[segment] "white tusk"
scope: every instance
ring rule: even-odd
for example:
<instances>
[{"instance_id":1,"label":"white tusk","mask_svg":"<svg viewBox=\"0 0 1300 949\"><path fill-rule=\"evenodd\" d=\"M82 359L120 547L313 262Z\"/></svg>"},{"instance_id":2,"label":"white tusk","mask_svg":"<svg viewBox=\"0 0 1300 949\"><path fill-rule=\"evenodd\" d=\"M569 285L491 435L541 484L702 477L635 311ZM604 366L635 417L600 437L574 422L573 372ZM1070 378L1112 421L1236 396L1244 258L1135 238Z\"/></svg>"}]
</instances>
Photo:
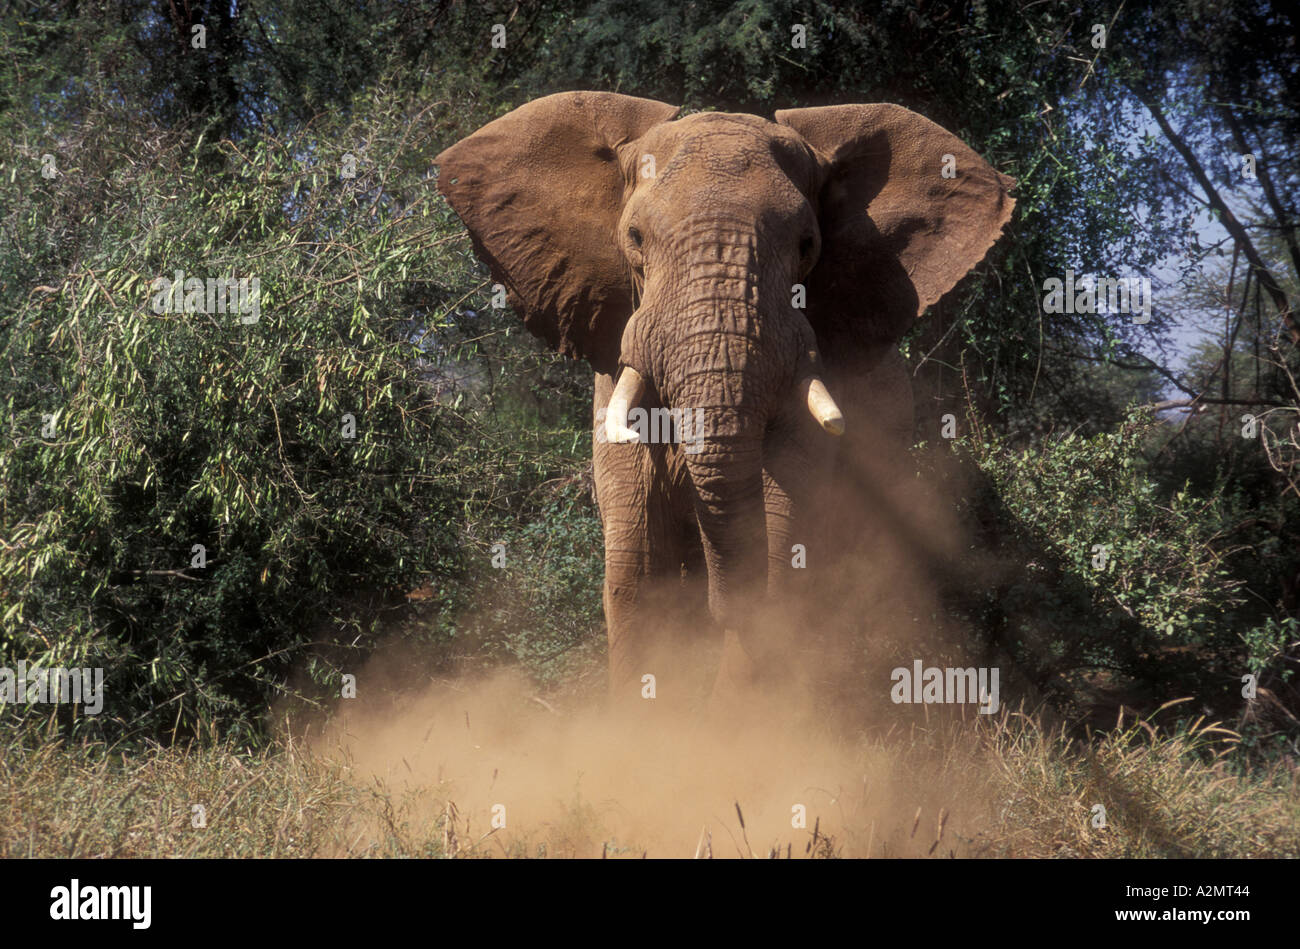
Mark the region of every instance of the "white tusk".
<instances>
[{"instance_id":1,"label":"white tusk","mask_svg":"<svg viewBox=\"0 0 1300 949\"><path fill-rule=\"evenodd\" d=\"M625 365L607 407L605 422L606 441L616 444L635 443L639 441L638 434L627 427L628 412L643 397L646 386L639 372Z\"/></svg>"},{"instance_id":2,"label":"white tusk","mask_svg":"<svg viewBox=\"0 0 1300 949\"><path fill-rule=\"evenodd\" d=\"M801 384L801 399L805 401L810 412L824 430L833 435L839 436L845 432L844 416L820 379L815 376L807 376Z\"/></svg>"}]
</instances>

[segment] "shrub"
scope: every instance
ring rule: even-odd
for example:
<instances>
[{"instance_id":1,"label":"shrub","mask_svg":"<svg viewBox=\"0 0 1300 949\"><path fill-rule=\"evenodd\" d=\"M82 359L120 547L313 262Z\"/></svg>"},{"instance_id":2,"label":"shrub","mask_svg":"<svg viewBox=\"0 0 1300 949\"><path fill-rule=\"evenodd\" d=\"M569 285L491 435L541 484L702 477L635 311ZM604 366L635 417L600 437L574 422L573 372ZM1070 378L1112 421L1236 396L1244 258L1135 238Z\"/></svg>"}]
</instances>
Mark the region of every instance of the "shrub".
<instances>
[{"instance_id":1,"label":"shrub","mask_svg":"<svg viewBox=\"0 0 1300 949\"><path fill-rule=\"evenodd\" d=\"M1197 499L1182 489L1166 495L1151 476L1141 450L1161 423L1133 412L1116 429L1086 438L1073 434L1049 438L1034 447L1012 452L997 434L985 429L959 443L983 477L984 489L967 512L977 520L996 523L1004 535L991 541L1011 565L1007 581L967 605L1042 687L1061 688L1072 675L1089 670L1106 670L1143 679L1164 692L1206 687L1226 662L1246 665L1237 623L1242 581L1232 576L1225 561L1232 551L1222 542L1221 531L1232 515L1217 490Z\"/></svg>"},{"instance_id":2,"label":"shrub","mask_svg":"<svg viewBox=\"0 0 1300 949\"><path fill-rule=\"evenodd\" d=\"M0 447L0 663L104 667L107 707L97 719L60 709L65 725L155 737L197 733L218 726L251 740L268 698L283 688L284 673L319 640L364 638L374 629L376 608L425 577L454 578L462 569L461 522L491 451L461 452L471 420L437 395L412 337L413 313L431 327L446 324L453 300L472 298L483 279L459 246L462 230L428 185L428 142L456 137L464 121L433 95L391 97L381 84L354 110L281 137L268 133L214 143L156 131L123 108L85 117L58 145L60 175L42 179L39 142L0 172L27 182L0 195L0 217L32 259L13 268L28 277L0 287L9 316L0 327L0 398L11 420L11 434ZM256 277L260 283L260 319L246 324L234 313L155 312L164 299L155 280L179 270L190 277ZM347 154L356 158L356 177L343 175ZM46 713L21 704L6 714Z\"/></svg>"}]
</instances>

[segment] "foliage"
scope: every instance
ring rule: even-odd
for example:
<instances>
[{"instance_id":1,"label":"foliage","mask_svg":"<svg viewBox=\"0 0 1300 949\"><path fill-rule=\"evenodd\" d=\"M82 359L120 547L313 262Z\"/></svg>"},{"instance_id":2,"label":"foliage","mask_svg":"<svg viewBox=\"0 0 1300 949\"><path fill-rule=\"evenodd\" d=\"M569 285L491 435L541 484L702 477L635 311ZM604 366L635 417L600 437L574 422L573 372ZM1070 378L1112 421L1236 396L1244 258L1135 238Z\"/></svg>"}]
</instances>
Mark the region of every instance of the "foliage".
<instances>
[{"instance_id":1,"label":"foliage","mask_svg":"<svg viewBox=\"0 0 1300 949\"><path fill-rule=\"evenodd\" d=\"M492 535L508 554L506 574L487 599L490 621L486 628L499 636L499 643L510 659L532 669L544 684L561 678L566 665L554 662L574 649L604 643L601 592L603 577L603 533L585 479L571 479L555 488L555 494L525 521L502 524L500 532ZM487 592L489 586L483 582L475 586Z\"/></svg>"},{"instance_id":2,"label":"foliage","mask_svg":"<svg viewBox=\"0 0 1300 949\"><path fill-rule=\"evenodd\" d=\"M986 481L970 502L972 519L997 525L983 537L996 554L1013 564L1003 582L964 607L1041 689L1067 696L1082 683L1079 675L1100 670L1141 681L1163 698L1180 689L1202 689L1207 702L1222 693L1222 674L1248 668L1239 633L1249 614L1243 611L1242 582L1228 568L1233 551L1221 531L1234 518L1220 484L1197 496L1184 488L1163 492L1144 458L1143 448L1161 432L1160 422L1136 412L1114 430L1086 438L1069 432L1020 451L1009 450L1001 436L987 429L960 442Z\"/></svg>"},{"instance_id":3,"label":"foliage","mask_svg":"<svg viewBox=\"0 0 1300 949\"><path fill-rule=\"evenodd\" d=\"M8 369L0 388L13 427L0 455L3 489L3 659L106 668L109 710L80 726L124 728L154 735L197 732L216 720L251 737L264 702L322 628L349 639L373 627L378 607L425 576L451 577L463 569L458 520L463 506L497 482L495 441L478 439L469 419L439 401L412 342L411 308L421 306L436 325L440 303L471 293L481 280L463 255L450 252L461 236L448 209L433 200L417 141L454 134L456 118L446 107L392 98L380 86L353 119L325 119L287 138L262 135L221 143L225 173L208 175L186 137L148 134L129 114L109 109L61 141L58 177L44 179L36 150L18 154L0 170L27 186L5 191L0 216L17 236L14 253L34 276L4 286L10 312L0 339ZM252 277L260 281L260 315L155 311L165 298L153 281L179 270L187 277ZM143 153L105 147L109 130L133 132ZM411 279L430 271L441 276L433 288ZM357 176L344 178L345 153L356 158ZM206 547L206 566L195 566L193 545Z\"/></svg>"},{"instance_id":4,"label":"foliage","mask_svg":"<svg viewBox=\"0 0 1300 949\"><path fill-rule=\"evenodd\" d=\"M1097 597L1111 602L1156 635L1174 642L1200 642L1223 610L1239 602L1235 592L1240 582L1229 580L1223 565L1223 551L1214 547L1215 528L1223 519L1222 505L1214 493L1203 499L1192 498L1183 490L1164 500L1145 469L1140 452L1141 440L1156 427L1150 419L1134 413L1117 430L1084 439L1073 434L1047 440L1032 451L1008 452L995 435L977 447L981 469L993 479L1009 512L1059 557L1069 571L1083 578Z\"/></svg>"}]
</instances>

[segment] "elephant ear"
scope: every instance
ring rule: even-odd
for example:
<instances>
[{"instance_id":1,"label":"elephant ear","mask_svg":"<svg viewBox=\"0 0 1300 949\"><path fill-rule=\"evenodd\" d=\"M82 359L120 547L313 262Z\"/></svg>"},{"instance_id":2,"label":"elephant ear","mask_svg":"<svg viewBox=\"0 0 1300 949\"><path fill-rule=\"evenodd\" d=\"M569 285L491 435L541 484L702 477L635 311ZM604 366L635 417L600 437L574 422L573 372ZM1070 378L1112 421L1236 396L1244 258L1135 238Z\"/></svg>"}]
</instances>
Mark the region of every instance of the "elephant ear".
<instances>
[{"instance_id":1,"label":"elephant ear","mask_svg":"<svg viewBox=\"0 0 1300 949\"><path fill-rule=\"evenodd\" d=\"M807 280L808 316L831 356L836 348L852 345L874 349L897 342L926 307L937 301L983 258L1009 219L1016 202L1007 193L1016 182L992 168L958 138L927 119L895 104L871 104L806 108L776 112L776 121L797 131L826 162L818 200L822 237L822 255Z\"/></svg>"},{"instance_id":2,"label":"elephant ear","mask_svg":"<svg viewBox=\"0 0 1300 949\"><path fill-rule=\"evenodd\" d=\"M622 329L634 306L631 277L615 236L624 198L624 176L615 150L676 115L678 108L652 100L599 92L573 92L552 95L530 102L497 119L438 155L438 188L468 228L476 254L489 266L493 279L506 287L510 302L532 332L566 355L587 358L599 371L612 372L616 368Z\"/></svg>"}]
</instances>

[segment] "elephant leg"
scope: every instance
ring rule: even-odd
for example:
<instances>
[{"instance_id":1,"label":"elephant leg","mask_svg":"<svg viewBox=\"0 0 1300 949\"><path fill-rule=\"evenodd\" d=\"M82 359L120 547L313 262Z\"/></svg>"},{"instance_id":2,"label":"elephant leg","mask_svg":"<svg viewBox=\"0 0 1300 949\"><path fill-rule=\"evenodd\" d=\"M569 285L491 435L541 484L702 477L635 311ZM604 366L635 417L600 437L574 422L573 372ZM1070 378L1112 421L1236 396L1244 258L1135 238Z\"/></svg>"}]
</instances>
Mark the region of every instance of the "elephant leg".
<instances>
[{"instance_id":1,"label":"elephant leg","mask_svg":"<svg viewBox=\"0 0 1300 949\"><path fill-rule=\"evenodd\" d=\"M655 697L665 688L671 688L671 677L664 668L667 648L672 633L673 603L673 578L662 562L673 555L650 543L644 525L616 514L605 518L605 574L603 597L607 627L610 695L618 701Z\"/></svg>"},{"instance_id":2,"label":"elephant leg","mask_svg":"<svg viewBox=\"0 0 1300 949\"><path fill-rule=\"evenodd\" d=\"M670 445L610 445L597 438L593 450L597 501L603 525L605 552L604 608L607 625L610 697L618 704L632 704L678 697L686 692L673 649L687 621L686 611L692 598L684 587L684 566L692 557L682 525L682 470ZM607 402L613 385L608 375L596 375L596 410Z\"/></svg>"}]
</instances>

